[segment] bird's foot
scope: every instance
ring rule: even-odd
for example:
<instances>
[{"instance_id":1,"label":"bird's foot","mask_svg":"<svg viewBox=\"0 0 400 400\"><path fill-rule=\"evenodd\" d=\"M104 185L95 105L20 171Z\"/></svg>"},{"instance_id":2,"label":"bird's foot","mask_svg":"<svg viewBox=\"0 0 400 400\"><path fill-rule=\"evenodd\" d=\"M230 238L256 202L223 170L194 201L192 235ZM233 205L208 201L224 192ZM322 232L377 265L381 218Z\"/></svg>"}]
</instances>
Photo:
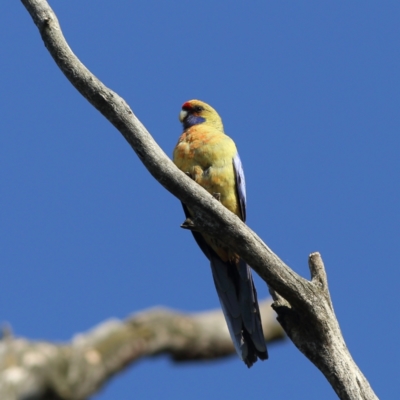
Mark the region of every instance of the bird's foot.
<instances>
[{"instance_id":1,"label":"bird's foot","mask_svg":"<svg viewBox=\"0 0 400 400\"><path fill-rule=\"evenodd\" d=\"M222 200L221 199L221 194L219 193L214 193L212 194L214 198L218 201Z\"/></svg>"},{"instance_id":2,"label":"bird's foot","mask_svg":"<svg viewBox=\"0 0 400 400\"><path fill-rule=\"evenodd\" d=\"M191 218L187 218L181 225L181 228L186 229L193 231L196 230L196 226L194 222Z\"/></svg>"}]
</instances>

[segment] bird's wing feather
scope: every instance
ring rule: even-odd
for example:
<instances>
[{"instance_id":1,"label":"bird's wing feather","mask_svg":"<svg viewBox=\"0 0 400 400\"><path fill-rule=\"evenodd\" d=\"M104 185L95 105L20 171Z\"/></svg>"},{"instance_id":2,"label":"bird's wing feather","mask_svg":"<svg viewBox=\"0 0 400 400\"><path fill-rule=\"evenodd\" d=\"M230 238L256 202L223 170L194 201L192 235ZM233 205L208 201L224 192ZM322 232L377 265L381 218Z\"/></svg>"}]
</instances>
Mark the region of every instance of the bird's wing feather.
<instances>
[{"instance_id":1,"label":"bird's wing feather","mask_svg":"<svg viewBox=\"0 0 400 400\"><path fill-rule=\"evenodd\" d=\"M235 174L236 185L238 198L239 200L240 208L242 215L242 219L245 223L246 219L246 186L244 173L242 163L238 153L237 152L233 159L233 163Z\"/></svg>"}]
</instances>

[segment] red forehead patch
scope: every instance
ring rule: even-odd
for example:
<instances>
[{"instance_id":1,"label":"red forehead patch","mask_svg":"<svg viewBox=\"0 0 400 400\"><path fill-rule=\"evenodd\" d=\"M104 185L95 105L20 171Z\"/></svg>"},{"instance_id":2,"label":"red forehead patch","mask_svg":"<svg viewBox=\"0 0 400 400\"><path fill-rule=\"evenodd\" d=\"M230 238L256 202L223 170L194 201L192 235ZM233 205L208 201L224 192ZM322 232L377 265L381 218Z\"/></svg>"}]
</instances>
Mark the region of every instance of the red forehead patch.
<instances>
[{"instance_id":1,"label":"red forehead patch","mask_svg":"<svg viewBox=\"0 0 400 400\"><path fill-rule=\"evenodd\" d=\"M192 107L192 106L191 102L186 102L182 105L182 109L191 109Z\"/></svg>"}]
</instances>

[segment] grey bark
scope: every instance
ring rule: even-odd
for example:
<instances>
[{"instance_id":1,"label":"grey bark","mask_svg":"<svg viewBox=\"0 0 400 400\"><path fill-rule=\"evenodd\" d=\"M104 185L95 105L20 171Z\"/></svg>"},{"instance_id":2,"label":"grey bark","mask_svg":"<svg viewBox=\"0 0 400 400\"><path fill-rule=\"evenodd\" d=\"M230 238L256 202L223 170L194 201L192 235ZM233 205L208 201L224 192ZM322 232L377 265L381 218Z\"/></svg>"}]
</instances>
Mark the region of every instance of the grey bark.
<instances>
[{"instance_id":1,"label":"grey bark","mask_svg":"<svg viewBox=\"0 0 400 400\"><path fill-rule=\"evenodd\" d=\"M84 400L92 395L115 374L126 367L146 357L166 355L176 362L183 362L215 359L236 354L222 313L219 309L195 314L185 314L164 308L154 308L133 315L123 321L112 319L104 322L90 331L76 335L70 342L61 344L39 341L32 341L22 338L14 338L9 332L0 341L0 400ZM276 319L269 300L264 300L260 305L266 342L270 342L284 339L284 333Z\"/></svg>"},{"instance_id":2,"label":"grey bark","mask_svg":"<svg viewBox=\"0 0 400 400\"><path fill-rule=\"evenodd\" d=\"M320 369L341 399L377 399L366 379L356 365L347 349L332 307L323 263L318 253L311 254L309 261L312 280L308 281L297 274L275 255L259 237L237 217L226 209L212 196L175 167L171 161L160 148L123 99L99 81L79 60L70 49L64 38L56 16L45 0L22 0L37 27L48 50L59 67L76 89L120 131L148 170L158 182L190 208L196 216L189 224L190 228L213 236L217 236L236 251L260 276L270 287L275 299L274 308L282 325L295 345Z\"/></svg>"}]
</instances>

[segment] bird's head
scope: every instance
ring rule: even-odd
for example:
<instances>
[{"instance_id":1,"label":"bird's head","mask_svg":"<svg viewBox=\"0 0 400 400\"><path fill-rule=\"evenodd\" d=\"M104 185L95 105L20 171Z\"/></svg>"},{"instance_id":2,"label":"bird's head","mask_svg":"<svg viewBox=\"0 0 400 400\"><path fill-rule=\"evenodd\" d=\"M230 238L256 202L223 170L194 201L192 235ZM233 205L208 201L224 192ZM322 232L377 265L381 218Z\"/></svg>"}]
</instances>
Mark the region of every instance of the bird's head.
<instances>
[{"instance_id":1,"label":"bird's head","mask_svg":"<svg viewBox=\"0 0 400 400\"><path fill-rule=\"evenodd\" d=\"M184 129L190 128L192 126L200 124L203 124L211 126L223 132L224 132L222 121L216 110L209 105L199 100L191 100L184 103L180 112L179 118L183 125Z\"/></svg>"}]
</instances>

